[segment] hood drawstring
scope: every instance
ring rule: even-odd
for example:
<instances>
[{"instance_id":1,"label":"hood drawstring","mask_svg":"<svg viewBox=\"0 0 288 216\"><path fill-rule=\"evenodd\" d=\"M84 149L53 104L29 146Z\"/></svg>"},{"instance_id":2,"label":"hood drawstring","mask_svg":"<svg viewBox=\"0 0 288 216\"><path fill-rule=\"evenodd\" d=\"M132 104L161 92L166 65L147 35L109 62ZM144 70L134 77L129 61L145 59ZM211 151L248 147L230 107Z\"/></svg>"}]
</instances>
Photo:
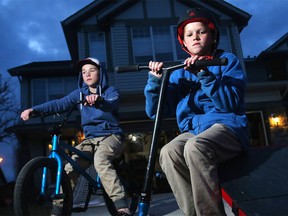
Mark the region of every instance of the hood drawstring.
<instances>
[{"instance_id":1,"label":"hood drawstring","mask_svg":"<svg viewBox=\"0 0 288 216\"><path fill-rule=\"evenodd\" d=\"M101 97L102 95L102 89L101 85L98 85L97 88L97 92Z\"/></svg>"},{"instance_id":2,"label":"hood drawstring","mask_svg":"<svg viewBox=\"0 0 288 216\"><path fill-rule=\"evenodd\" d=\"M83 100L83 94L84 93L80 92L80 102L81 100L80 107L81 111L83 107L83 102L82 104Z\"/></svg>"}]
</instances>

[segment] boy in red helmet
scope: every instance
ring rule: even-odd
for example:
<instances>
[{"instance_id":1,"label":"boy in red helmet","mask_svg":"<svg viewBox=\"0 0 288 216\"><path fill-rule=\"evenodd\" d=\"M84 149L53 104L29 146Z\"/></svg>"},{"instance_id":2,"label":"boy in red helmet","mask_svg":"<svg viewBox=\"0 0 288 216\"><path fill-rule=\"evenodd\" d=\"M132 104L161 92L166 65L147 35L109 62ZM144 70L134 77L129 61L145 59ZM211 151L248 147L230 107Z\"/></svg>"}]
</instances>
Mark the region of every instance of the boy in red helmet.
<instances>
[{"instance_id":1,"label":"boy in red helmet","mask_svg":"<svg viewBox=\"0 0 288 216\"><path fill-rule=\"evenodd\" d=\"M225 215L219 184L217 167L219 163L226 161L236 156L248 147L248 140L247 119L245 113L244 93L247 81L239 60L231 53L217 50L219 35L215 18L209 11L201 8L191 8L180 18L177 29L178 39L183 48L190 56L184 62L187 66L172 73L169 80L164 111L165 117L176 115L177 123L181 134L176 137L162 148L160 154L160 164L165 174L181 210L186 216L197 215L213 216L218 215ZM149 61L150 70L148 81L144 91L146 99L146 113L151 118L155 117L161 81L161 70L164 62ZM226 57L229 65L223 66L193 67L196 60Z\"/></svg>"}]
</instances>

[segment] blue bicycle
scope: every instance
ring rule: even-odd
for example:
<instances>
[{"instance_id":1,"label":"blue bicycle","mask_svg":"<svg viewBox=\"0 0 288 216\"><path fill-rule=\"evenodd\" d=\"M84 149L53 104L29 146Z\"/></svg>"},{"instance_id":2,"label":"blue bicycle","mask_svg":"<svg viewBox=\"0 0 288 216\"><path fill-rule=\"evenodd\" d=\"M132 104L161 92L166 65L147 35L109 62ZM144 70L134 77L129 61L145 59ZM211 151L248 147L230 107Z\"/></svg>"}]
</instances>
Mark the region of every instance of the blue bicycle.
<instances>
[{"instance_id":1,"label":"blue bicycle","mask_svg":"<svg viewBox=\"0 0 288 216\"><path fill-rule=\"evenodd\" d=\"M32 159L22 168L17 178L14 191L14 211L16 216L41 215L51 215L53 201L59 199L63 199L63 208L62 215L71 215L73 210L76 211L86 211L88 207L91 195L96 195L103 196L107 209L111 215L116 215L117 211L112 201L102 187L100 179L98 175L92 177L71 158L69 152L77 155L93 164L93 157L86 154L60 140L61 136L61 129L77 105L83 102L79 101L65 116L63 120L58 126L54 127L51 134L52 138L52 149L50 155L47 157L43 156ZM73 193L69 178L64 169L64 163L69 163L81 174L88 182L89 187L85 203L84 208L73 209ZM114 162L115 169L120 177L127 193L130 197L130 211L134 214L137 208L138 202L138 195L137 190L133 181L134 178L129 166L121 157L120 159ZM44 117L50 115L49 113L35 113L33 117ZM63 190L59 190L61 186Z\"/></svg>"}]
</instances>

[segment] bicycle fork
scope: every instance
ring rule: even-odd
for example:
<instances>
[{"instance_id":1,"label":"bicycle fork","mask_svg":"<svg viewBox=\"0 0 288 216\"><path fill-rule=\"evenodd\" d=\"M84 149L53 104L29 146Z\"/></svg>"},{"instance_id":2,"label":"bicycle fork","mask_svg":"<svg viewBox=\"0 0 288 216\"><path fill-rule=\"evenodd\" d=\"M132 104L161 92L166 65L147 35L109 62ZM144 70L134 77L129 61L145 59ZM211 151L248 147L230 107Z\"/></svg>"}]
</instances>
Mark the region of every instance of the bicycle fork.
<instances>
[{"instance_id":1,"label":"bicycle fork","mask_svg":"<svg viewBox=\"0 0 288 216\"><path fill-rule=\"evenodd\" d=\"M52 158L56 160L57 162L57 172L56 177L55 192L54 197L58 195L59 197L60 193L60 188L62 173L62 161L60 157L55 151L56 151L56 147L59 139L57 135L53 135L52 140L52 151L50 155L49 154L49 158ZM44 167L43 170L42 179L41 190L41 194L44 195L47 182L47 167Z\"/></svg>"}]
</instances>

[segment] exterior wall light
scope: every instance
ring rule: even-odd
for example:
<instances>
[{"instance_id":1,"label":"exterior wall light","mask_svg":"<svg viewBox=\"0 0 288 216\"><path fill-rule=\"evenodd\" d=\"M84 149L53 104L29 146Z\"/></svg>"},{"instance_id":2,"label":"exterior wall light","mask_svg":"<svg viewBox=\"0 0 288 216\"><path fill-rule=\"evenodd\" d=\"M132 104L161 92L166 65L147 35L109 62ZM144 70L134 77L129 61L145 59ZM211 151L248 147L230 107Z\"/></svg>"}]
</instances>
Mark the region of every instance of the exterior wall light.
<instances>
[{"instance_id":1,"label":"exterior wall light","mask_svg":"<svg viewBox=\"0 0 288 216\"><path fill-rule=\"evenodd\" d=\"M279 115L275 114L271 114L270 120L270 124L272 127L276 127L280 126L280 121L281 117Z\"/></svg>"}]
</instances>

